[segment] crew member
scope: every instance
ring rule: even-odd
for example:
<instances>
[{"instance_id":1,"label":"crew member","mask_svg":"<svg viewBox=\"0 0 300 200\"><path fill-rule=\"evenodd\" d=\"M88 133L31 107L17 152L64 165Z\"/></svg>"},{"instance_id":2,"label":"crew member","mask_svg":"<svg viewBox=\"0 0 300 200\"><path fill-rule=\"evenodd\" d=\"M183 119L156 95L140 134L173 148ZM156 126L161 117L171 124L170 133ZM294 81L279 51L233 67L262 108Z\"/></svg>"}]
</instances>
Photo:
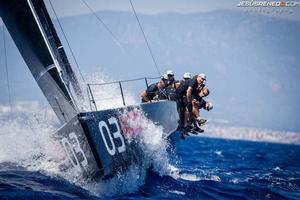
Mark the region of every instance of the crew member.
<instances>
[{"instance_id":1,"label":"crew member","mask_svg":"<svg viewBox=\"0 0 300 200\"><path fill-rule=\"evenodd\" d=\"M207 120L205 119L201 119L200 116L200 111L198 111L202 108L208 111L212 109L213 108L212 103L208 102L206 102L203 98L209 95L209 89L206 87L205 87L199 91L198 95L194 96L194 97L192 101L192 111L191 120L189 121L193 122L194 125L193 130L199 132L203 132L203 130L198 126L200 126L206 123Z\"/></svg>"},{"instance_id":2,"label":"crew member","mask_svg":"<svg viewBox=\"0 0 300 200\"><path fill-rule=\"evenodd\" d=\"M180 85L182 85L187 81L191 79L191 74L188 72L187 72L183 74L183 78L180 82L179 88L178 86L179 89Z\"/></svg>"},{"instance_id":3,"label":"crew member","mask_svg":"<svg viewBox=\"0 0 300 200\"><path fill-rule=\"evenodd\" d=\"M209 95L209 89L206 87L205 87L199 91L197 95L193 97L192 104L192 110L193 116L199 123L200 121L200 114L199 109L203 108L205 107L205 103L207 103L202 99L205 97Z\"/></svg>"},{"instance_id":4,"label":"crew member","mask_svg":"<svg viewBox=\"0 0 300 200\"><path fill-rule=\"evenodd\" d=\"M151 84L148 88L141 93L142 101L143 102L148 102L152 100L153 100L153 99L158 93L159 92L165 87L165 83L163 79L163 78L156 83Z\"/></svg>"},{"instance_id":5,"label":"crew member","mask_svg":"<svg viewBox=\"0 0 300 200\"><path fill-rule=\"evenodd\" d=\"M166 74L167 74L168 80L166 87L170 86L174 86L175 89L175 87L174 83L175 85L175 80L173 71L172 70L168 70Z\"/></svg>"},{"instance_id":6,"label":"crew member","mask_svg":"<svg viewBox=\"0 0 300 200\"><path fill-rule=\"evenodd\" d=\"M167 74L168 80L165 88L164 89L164 94L165 94L167 99L174 101L177 101L178 99L177 93L176 90L179 86L180 85L179 81L176 81L174 77L174 74L172 70L168 70L166 74Z\"/></svg>"},{"instance_id":7,"label":"crew member","mask_svg":"<svg viewBox=\"0 0 300 200\"><path fill-rule=\"evenodd\" d=\"M205 87L204 82L206 79L206 75L202 73L195 76L189 80L184 83L185 84L180 85L180 87L177 91L180 103L181 111L181 122L184 127L187 127L188 123L187 125L188 120L191 121L191 115L193 106L192 104L193 96L197 96L198 95L197 91L200 91ZM187 107L188 112L185 112L185 107Z\"/></svg>"},{"instance_id":8,"label":"crew member","mask_svg":"<svg viewBox=\"0 0 300 200\"><path fill-rule=\"evenodd\" d=\"M168 84L168 75L167 74L163 74L161 77L161 78L164 82L165 86L169 85Z\"/></svg>"}]
</instances>

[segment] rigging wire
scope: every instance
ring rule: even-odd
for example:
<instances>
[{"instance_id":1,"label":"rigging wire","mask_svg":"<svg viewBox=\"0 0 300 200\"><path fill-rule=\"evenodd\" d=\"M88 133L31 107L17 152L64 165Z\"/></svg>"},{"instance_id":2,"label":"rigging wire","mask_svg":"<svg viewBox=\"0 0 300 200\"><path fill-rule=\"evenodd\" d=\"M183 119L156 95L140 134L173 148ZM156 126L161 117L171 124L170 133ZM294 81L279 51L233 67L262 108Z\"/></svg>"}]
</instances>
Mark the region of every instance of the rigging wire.
<instances>
[{"instance_id":1,"label":"rigging wire","mask_svg":"<svg viewBox=\"0 0 300 200\"><path fill-rule=\"evenodd\" d=\"M120 48L121 52L128 56L130 58L130 62L132 62L133 58L132 54L124 47L118 38L109 27L101 18L95 11L86 1L87 0L81 0L85 5L91 12L96 18L100 23L100 24L104 26L105 30L109 33L116 45Z\"/></svg>"},{"instance_id":2,"label":"rigging wire","mask_svg":"<svg viewBox=\"0 0 300 200\"><path fill-rule=\"evenodd\" d=\"M136 12L132 2L133 1L129 0L130 3L135 16L138 23L141 31L142 33L147 46L150 54L155 65L155 67L160 77L162 74L160 72L159 68L153 54L149 44L146 36L141 24Z\"/></svg>"},{"instance_id":3,"label":"rigging wire","mask_svg":"<svg viewBox=\"0 0 300 200\"><path fill-rule=\"evenodd\" d=\"M12 109L12 105L11 92L9 81L8 67L7 60L7 53L6 44L5 31L5 27L3 24L3 38L4 54L4 60L6 72L7 87L8 93L8 98L10 107L10 111Z\"/></svg>"},{"instance_id":4,"label":"rigging wire","mask_svg":"<svg viewBox=\"0 0 300 200\"><path fill-rule=\"evenodd\" d=\"M99 83L90 83L88 84L92 86L95 85L108 85L117 83L122 82L120 83L132 82L141 80L150 79L159 79L162 77L160 76L158 77L145 77L132 79L122 80L109 82Z\"/></svg>"},{"instance_id":5,"label":"rigging wire","mask_svg":"<svg viewBox=\"0 0 300 200\"><path fill-rule=\"evenodd\" d=\"M120 47L121 47L122 50L125 51L125 49L121 43L116 36L104 22L96 13L87 3L85 0L81 0L85 5L91 12L96 18L104 27L112 37L115 43Z\"/></svg>"},{"instance_id":6,"label":"rigging wire","mask_svg":"<svg viewBox=\"0 0 300 200\"><path fill-rule=\"evenodd\" d=\"M74 60L75 64L82 79L85 84L86 84L85 78L84 77L82 73L76 58L74 53L73 52L73 51L68 40L61 24L56 12L52 3L51 0L49 0L49 2L55 16L61 30L65 39L69 49L70 49L70 52Z\"/></svg>"}]
</instances>

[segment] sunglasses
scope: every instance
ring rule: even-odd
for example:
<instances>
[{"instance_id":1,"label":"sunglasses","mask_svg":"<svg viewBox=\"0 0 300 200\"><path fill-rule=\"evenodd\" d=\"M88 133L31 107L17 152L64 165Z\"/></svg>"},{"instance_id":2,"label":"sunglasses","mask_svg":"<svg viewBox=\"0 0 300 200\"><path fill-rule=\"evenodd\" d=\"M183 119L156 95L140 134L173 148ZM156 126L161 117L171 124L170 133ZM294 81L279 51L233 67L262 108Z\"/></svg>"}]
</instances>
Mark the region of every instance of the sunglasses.
<instances>
[{"instance_id":1,"label":"sunglasses","mask_svg":"<svg viewBox=\"0 0 300 200\"><path fill-rule=\"evenodd\" d=\"M202 97L204 97L208 96L208 94L203 92L204 91L200 91L199 95L200 97L202 93Z\"/></svg>"}]
</instances>

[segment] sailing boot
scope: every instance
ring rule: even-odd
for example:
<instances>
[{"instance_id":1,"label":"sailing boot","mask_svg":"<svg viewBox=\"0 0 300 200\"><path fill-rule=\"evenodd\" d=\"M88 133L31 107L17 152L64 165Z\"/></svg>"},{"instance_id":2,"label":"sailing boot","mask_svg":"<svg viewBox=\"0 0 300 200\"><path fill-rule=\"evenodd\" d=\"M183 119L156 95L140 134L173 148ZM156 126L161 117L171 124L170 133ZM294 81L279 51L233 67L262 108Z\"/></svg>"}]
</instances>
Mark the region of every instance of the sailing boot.
<instances>
[{"instance_id":1,"label":"sailing boot","mask_svg":"<svg viewBox=\"0 0 300 200\"><path fill-rule=\"evenodd\" d=\"M194 127L193 128L192 124L188 123L185 127L185 132L187 132L187 133L192 131Z\"/></svg>"},{"instance_id":2,"label":"sailing boot","mask_svg":"<svg viewBox=\"0 0 300 200\"><path fill-rule=\"evenodd\" d=\"M194 132L198 133L196 134L204 132L204 130L200 128L199 122L197 121L195 121L194 124L193 132Z\"/></svg>"},{"instance_id":3,"label":"sailing boot","mask_svg":"<svg viewBox=\"0 0 300 200\"><path fill-rule=\"evenodd\" d=\"M204 124L208 121L206 119L202 119L199 117L195 120L198 122L199 126L201 126L206 125Z\"/></svg>"}]
</instances>

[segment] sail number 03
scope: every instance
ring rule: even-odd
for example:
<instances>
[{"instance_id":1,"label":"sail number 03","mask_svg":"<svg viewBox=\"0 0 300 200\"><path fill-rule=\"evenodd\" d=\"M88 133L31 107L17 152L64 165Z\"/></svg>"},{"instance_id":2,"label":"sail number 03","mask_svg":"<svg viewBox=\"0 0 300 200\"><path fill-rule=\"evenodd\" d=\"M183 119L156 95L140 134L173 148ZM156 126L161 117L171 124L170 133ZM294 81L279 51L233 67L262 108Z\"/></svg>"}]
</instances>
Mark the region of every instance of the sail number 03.
<instances>
[{"instance_id":1,"label":"sail number 03","mask_svg":"<svg viewBox=\"0 0 300 200\"><path fill-rule=\"evenodd\" d=\"M80 163L83 168L86 168L88 165L87 159L84 153L84 152L80 146L80 144L77 135L73 132L72 131L69 135L69 139L65 138L67 137L62 138L62 140L61 141L65 151L73 167L74 167L80 171L81 170ZM81 161L79 161L78 155L80 154L81 156ZM72 141L72 145L71 143Z\"/></svg>"},{"instance_id":2,"label":"sail number 03","mask_svg":"<svg viewBox=\"0 0 300 200\"><path fill-rule=\"evenodd\" d=\"M112 117L108 119L109 125L115 125L117 129L117 131L111 134L108 125L107 126L106 122L102 121L99 122L99 128L103 141L108 152L111 156L114 156L116 152L116 146L113 139L119 139L121 141L121 145L117 147L118 152L121 153L125 151L126 149L124 139L121 133L119 125L117 119L113 117ZM108 134L109 140L111 145L109 146L104 134L104 128ZM113 138L112 137L113 135Z\"/></svg>"},{"instance_id":3,"label":"sail number 03","mask_svg":"<svg viewBox=\"0 0 300 200\"><path fill-rule=\"evenodd\" d=\"M120 127L116 118L112 117L108 119L108 121L110 126L115 126L117 130L116 132L111 133L109 128L106 122L104 121L100 121L99 124L99 130L105 146L108 152L111 156L115 156L116 150L120 153L124 152L126 150L126 146L124 140L124 139L121 133ZM87 159L84 152L80 146L80 143L77 136L74 132L71 132L68 136L68 138L64 137L61 141L65 151L66 152L71 163L74 167L80 170L80 164L85 169L88 165ZM115 142L114 144L114 139L119 139L121 143L121 145L116 148ZM110 146L105 136L105 132L107 132L108 138L109 138ZM78 157L82 158L81 159L80 162ZM105 128L106 131L104 131Z\"/></svg>"}]
</instances>

